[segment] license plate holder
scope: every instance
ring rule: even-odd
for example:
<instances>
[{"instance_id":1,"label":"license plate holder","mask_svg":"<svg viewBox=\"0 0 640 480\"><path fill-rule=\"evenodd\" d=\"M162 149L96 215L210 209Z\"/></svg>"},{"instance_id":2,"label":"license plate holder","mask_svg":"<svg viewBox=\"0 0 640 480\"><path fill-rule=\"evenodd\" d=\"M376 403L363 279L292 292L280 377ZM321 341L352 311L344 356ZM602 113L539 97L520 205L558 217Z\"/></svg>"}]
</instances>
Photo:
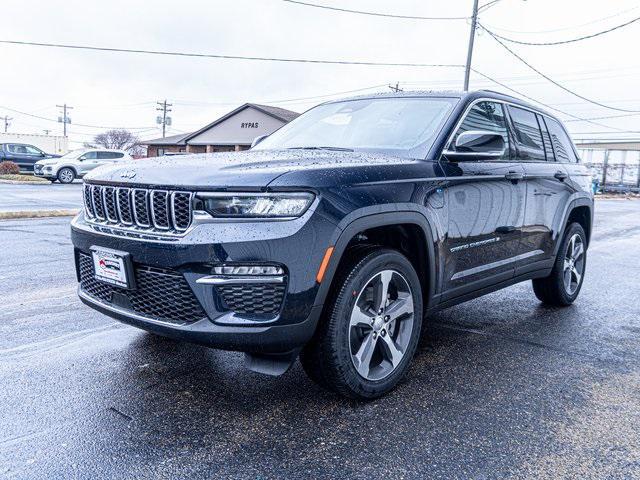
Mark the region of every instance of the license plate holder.
<instances>
[{"instance_id":1,"label":"license plate holder","mask_svg":"<svg viewBox=\"0 0 640 480\"><path fill-rule=\"evenodd\" d=\"M90 249L92 254L94 269L94 278L98 281L112 285L125 289L135 289L135 278L133 274L133 268L130 253L106 248L93 245Z\"/></svg>"}]
</instances>

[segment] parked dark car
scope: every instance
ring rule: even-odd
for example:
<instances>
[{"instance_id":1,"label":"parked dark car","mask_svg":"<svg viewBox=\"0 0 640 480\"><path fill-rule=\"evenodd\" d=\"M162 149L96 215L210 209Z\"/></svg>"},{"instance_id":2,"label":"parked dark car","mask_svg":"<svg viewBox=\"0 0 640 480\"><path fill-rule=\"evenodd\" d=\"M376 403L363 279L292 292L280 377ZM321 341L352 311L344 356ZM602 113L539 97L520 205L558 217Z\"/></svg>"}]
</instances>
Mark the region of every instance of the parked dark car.
<instances>
[{"instance_id":1,"label":"parked dark car","mask_svg":"<svg viewBox=\"0 0 640 480\"><path fill-rule=\"evenodd\" d=\"M192 155L167 159L151 159L101 168L85 176L84 209L71 223L81 301L116 319L155 333L208 346L245 352L249 369L276 375L286 371L299 354L304 370L319 384L355 399L375 398L392 389L407 371L427 314L530 279L537 297L547 305L568 306L578 297L584 277L593 213L590 172L583 166L565 129L554 116L520 100L490 91L467 93L395 93L328 102L308 111L246 152Z\"/></svg>"},{"instance_id":2,"label":"parked dark car","mask_svg":"<svg viewBox=\"0 0 640 480\"><path fill-rule=\"evenodd\" d=\"M59 155L46 153L37 147L29 144L15 143L2 143L0 146L0 161L11 161L17 164L22 172L33 172L35 163L40 160L48 158L56 158L61 156Z\"/></svg>"}]
</instances>

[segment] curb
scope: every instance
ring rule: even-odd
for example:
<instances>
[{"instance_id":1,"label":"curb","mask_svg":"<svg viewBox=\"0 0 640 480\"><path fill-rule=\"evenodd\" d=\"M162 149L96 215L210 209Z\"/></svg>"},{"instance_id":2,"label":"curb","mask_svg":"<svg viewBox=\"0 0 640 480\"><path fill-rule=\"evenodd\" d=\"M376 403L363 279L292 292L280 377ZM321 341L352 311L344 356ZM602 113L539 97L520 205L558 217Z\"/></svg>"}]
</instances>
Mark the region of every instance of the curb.
<instances>
[{"instance_id":1,"label":"curb","mask_svg":"<svg viewBox=\"0 0 640 480\"><path fill-rule=\"evenodd\" d=\"M18 211L0 212L0 220L24 219L33 218L62 217L75 216L81 209L64 209L62 210L56 210L24 211Z\"/></svg>"},{"instance_id":2,"label":"curb","mask_svg":"<svg viewBox=\"0 0 640 480\"><path fill-rule=\"evenodd\" d=\"M48 184L51 182L37 181L26 181L12 180L0 179L0 184L8 184L29 185L43 185Z\"/></svg>"}]
</instances>

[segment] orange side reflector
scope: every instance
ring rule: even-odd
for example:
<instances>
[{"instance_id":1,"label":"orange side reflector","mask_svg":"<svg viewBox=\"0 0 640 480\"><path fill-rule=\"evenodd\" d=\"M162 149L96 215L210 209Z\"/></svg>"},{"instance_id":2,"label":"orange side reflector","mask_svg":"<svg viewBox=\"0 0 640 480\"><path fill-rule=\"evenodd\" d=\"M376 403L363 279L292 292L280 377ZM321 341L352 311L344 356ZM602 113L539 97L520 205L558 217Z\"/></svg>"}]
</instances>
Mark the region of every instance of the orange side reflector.
<instances>
[{"instance_id":1,"label":"orange side reflector","mask_svg":"<svg viewBox=\"0 0 640 480\"><path fill-rule=\"evenodd\" d=\"M321 283L323 279L325 273L331 257L335 247L328 247L325 253L316 276L316 282Z\"/></svg>"}]
</instances>

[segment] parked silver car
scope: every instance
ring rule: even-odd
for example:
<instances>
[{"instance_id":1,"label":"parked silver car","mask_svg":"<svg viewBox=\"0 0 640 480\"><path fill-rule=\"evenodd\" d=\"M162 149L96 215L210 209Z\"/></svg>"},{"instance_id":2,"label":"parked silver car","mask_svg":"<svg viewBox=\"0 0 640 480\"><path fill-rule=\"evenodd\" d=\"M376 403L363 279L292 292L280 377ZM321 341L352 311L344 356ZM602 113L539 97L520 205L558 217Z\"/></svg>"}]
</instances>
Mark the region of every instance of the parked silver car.
<instances>
[{"instance_id":1,"label":"parked silver car","mask_svg":"<svg viewBox=\"0 0 640 480\"><path fill-rule=\"evenodd\" d=\"M99 166L123 161L132 160L132 158L129 154L122 150L102 149L89 149L85 148L71 151L61 157L41 160L34 164L34 175L40 177L46 178L53 182L57 180L61 183L71 183L76 178L80 178L90 171Z\"/></svg>"}]
</instances>

